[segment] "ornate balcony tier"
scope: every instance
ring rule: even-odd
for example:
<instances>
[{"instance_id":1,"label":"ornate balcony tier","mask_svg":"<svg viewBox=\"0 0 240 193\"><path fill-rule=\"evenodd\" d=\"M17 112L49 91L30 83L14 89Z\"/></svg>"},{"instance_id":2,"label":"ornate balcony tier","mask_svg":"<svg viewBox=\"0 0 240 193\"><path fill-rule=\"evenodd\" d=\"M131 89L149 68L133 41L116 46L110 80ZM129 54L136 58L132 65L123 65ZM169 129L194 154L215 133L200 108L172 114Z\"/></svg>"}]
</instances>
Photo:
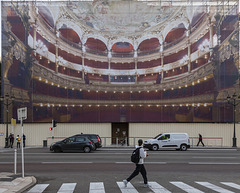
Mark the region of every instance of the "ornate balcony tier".
<instances>
[{"instance_id":1,"label":"ornate balcony tier","mask_svg":"<svg viewBox=\"0 0 240 193\"><path fill-rule=\"evenodd\" d=\"M65 75L60 73L56 73L56 72L40 65L41 64L35 63L33 66L33 75L35 79L41 78L43 81L48 80L48 83L54 83L55 86L59 85L60 87L72 89L72 88L77 89L99 91L107 91L111 92L120 90L126 92L135 92L147 90L151 91L169 89L173 88L179 89L177 88L192 84L192 82L199 80L203 80L204 77L211 77L214 69L214 63L210 62L194 70L189 73L189 72L175 76L171 78L167 78L160 84L155 84L152 82L149 83L145 82L137 82L133 84L120 84L116 85L109 82L102 82L96 81L98 82L91 81L90 84L85 84L85 81L80 78L73 77Z\"/></svg>"},{"instance_id":2,"label":"ornate balcony tier","mask_svg":"<svg viewBox=\"0 0 240 193\"><path fill-rule=\"evenodd\" d=\"M98 106L96 105L104 106L108 105L115 106L124 106L122 105L129 106L141 106L152 105L157 106L155 105L164 106L174 106L172 105L179 106L181 105L186 106L193 106L193 103L196 107L199 104L204 105L202 104L211 105L214 100L214 94L207 94L182 98L173 99L161 100L149 100L145 101L141 100L122 100L124 101L116 100L88 100L74 99L70 99L54 97L43 95L34 94L33 97L33 102L35 106L40 106L38 105L47 106L45 105L54 106L64 106L73 107L83 105L89 105Z\"/></svg>"}]
</instances>

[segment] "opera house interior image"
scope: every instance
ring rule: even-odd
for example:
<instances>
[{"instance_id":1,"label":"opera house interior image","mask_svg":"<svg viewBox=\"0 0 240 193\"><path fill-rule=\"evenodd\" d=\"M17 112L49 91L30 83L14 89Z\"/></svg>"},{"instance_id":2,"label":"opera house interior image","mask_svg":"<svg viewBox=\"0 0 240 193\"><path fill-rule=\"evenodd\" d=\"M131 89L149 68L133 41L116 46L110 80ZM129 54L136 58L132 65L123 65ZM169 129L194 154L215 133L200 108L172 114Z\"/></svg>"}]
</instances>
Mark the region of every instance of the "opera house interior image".
<instances>
[{"instance_id":1,"label":"opera house interior image","mask_svg":"<svg viewBox=\"0 0 240 193\"><path fill-rule=\"evenodd\" d=\"M28 115L24 122L38 124L51 123L52 119L57 120L59 126L63 124L76 124L81 125L90 123L109 124L111 128L109 137L114 136L124 125L131 128L130 124L162 124L173 123L178 124L223 123L232 123L234 119L233 114L233 105L227 103L227 96L231 97L239 94L239 4L237 0L228 1L224 0L220 1L184 0L175 1L149 0L129 0L125 1L111 0L91 0L83 1L2 1L2 53L1 76L1 96L14 97L14 103L9 106L8 121L13 117L17 118L17 108L27 107ZM2 104L1 109L1 123L6 122L6 106ZM127 136L133 135L130 130L126 130ZM90 131L97 133L102 132L94 129ZM238 107L236 115L240 115ZM232 137L232 129L229 134Z\"/></svg>"}]
</instances>

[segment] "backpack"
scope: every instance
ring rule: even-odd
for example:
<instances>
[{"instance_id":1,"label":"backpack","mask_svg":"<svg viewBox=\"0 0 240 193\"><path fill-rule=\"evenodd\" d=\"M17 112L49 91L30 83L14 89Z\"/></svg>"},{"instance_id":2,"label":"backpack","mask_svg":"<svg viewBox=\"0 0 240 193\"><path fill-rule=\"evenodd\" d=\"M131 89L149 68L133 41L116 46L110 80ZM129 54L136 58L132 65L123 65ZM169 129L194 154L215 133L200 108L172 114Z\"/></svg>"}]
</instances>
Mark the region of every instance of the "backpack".
<instances>
[{"instance_id":1,"label":"backpack","mask_svg":"<svg viewBox=\"0 0 240 193\"><path fill-rule=\"evenodd\" d=\"M138 163L140 159L140 149L141 147L137 148L132 152L131 158L131 161L136 164L138 164Z\"/></svg>"}]
</instances>

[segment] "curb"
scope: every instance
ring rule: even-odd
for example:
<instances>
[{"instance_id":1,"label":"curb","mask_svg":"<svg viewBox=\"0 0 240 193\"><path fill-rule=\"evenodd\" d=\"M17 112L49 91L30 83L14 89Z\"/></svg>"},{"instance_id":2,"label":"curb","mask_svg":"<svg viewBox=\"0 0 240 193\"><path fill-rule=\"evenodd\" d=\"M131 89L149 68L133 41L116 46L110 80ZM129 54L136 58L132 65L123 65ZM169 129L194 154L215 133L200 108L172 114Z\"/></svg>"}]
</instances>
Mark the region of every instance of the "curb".
<instances>
[{"instance_id":1,"label":"curb","mask_svg":"<svg viewBox=\"0 0 240 193\"><path fill-rule=\"evenodd\" d=\"M37 183L37 181L35 177L33 176L28 177L31 178L31 183L26 185L27 186L22 187L21 189L16 192L17 193L21 193L31 187Z\"/></svg>"},{"instance_id":2,"label":"curb","mask_svg":"<svg viewBox=\"0 0 240 193\"><path fill-rule=\"evenodd\" d=\"M23 177L25 178L19 177L14 179L14 180L7 182L2 182L1 187L0 189L6 193L21 193L23 192L37 183L37 181L35 177L33 176L29 176L27 177ZM0 174L1 176L1 172Z\"/></svg>"}]
</instances>

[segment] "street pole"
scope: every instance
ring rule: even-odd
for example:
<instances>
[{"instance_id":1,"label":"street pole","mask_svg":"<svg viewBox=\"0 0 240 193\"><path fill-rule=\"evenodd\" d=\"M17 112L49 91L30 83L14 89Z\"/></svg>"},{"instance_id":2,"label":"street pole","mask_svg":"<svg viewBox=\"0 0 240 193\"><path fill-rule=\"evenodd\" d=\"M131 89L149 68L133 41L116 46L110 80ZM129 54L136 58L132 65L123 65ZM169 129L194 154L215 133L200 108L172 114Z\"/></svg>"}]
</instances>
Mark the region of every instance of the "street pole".
<instances>
[{"instance_id":1,"label":"street pole","mask_svg":"<svg viewBox=\"0 0 240 193\"><path fill-rule=\"evenodd\" d=\"M228 104L231 104L233 107L233 121L234 125L233 132L233 136L232 141L233 139L233 143L232 147L237 147L237 143L236 132L236 107L240 102L239 103L240 99L240 96L237 96L235 92L232 96L229 96L228 94L227 99Z\"/></svg>"},{"instance_id":2,"label":"street pole","mask_svg":"<svg viewBox=\"0 0 240 193\"><path fill-rule=\"evenodd\" d=\"M236 99L233 99L233 118L234 124L233 139L233 146L231 147L237 147L236 141L237 143L236 138L236 125L235 121L236 107Z\"/></svg>"},{"instance_id":3,"label":"street pole","mask_svg":"<svg viewBox=\"0 0 240 193\"><path fill-rule=\"evenodd\" d=\"M0 99L3 103L3 105L7 106L6 107L6 112L7 112L6 116L7 114L6 121L6 131L5 144L5 148L8 148L9 146L9 142L8 127L8 120L9 108L9 104L10 106L13 102L15 98L14 96L9 97L11 96L7 93L5 96L1 96ZM4 103L4 99L5 101L6 99L6 103ZM8 100L10 99L11 101Z\"/></svg>"},{"instance_id":4,"label":"street pole","mask_svg":"<svg viewBox=\"0 0 240 193\"><path fill-rule=\"evenodd\" d=\"M23 118L21 118L21 147L22 161L22 178L24 178L24 151L23 148L24 150L23 145Z\"/></svg>"},{"instance_id":5,"label":"street pole","mask_svg":"<svg viewBox=\"0 0 240 193\"><path fill-rule=\"evenodd\" d=\"M7 100L5 101L7 101L6 105L7 109L6 112L7 110L7 118L6 129L6 133L5 144L5 148L8 148L9 147L8 143L9 139L8 134L8 112L9 114L8 105L9 107L8 102L8 97Z\"/></svg>"}]
</instances>

